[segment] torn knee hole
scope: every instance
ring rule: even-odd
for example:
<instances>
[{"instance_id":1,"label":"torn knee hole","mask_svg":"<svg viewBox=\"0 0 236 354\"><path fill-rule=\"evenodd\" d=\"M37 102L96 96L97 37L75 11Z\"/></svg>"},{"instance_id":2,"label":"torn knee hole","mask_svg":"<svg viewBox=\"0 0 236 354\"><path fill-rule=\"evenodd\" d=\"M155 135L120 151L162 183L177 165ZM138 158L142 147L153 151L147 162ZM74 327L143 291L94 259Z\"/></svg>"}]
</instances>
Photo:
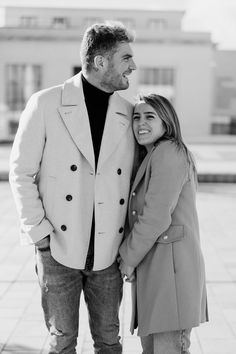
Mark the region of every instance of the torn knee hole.
<instances>
[{"instance_id":1,"label":"torn knee hole","mask_svg":"<svg viewBox=\"0 0 236 354\"><path fill-rule=\"evenodd\" d=\"M54 326L52 326L50 330L50 333L56 336L64 336L64 333L60 330L59 330Z\"/></svg>"}]
</instances>

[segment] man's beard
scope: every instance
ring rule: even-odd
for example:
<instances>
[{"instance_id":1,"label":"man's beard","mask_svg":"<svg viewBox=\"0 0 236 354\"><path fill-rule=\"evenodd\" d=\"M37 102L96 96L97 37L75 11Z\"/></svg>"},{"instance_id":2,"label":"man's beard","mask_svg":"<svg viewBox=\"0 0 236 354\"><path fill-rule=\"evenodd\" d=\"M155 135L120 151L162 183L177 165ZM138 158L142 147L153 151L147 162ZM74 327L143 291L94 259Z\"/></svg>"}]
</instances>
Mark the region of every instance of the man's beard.
<instances>
[{"instance_id":1,"label":"man's beard","mask_svg":"<svg viewBox=\"0 0 236 354\"><path fill-rule=\"evenodd\" d=\"M113 92L119 90L124 90L128 88L129 86L129 84L128 79L123 78L122 74L114 74L114 68L115 67L111 66L104 75L101 81L101 87L102 87L110 92Z\"/></svg>"}]
</instances>

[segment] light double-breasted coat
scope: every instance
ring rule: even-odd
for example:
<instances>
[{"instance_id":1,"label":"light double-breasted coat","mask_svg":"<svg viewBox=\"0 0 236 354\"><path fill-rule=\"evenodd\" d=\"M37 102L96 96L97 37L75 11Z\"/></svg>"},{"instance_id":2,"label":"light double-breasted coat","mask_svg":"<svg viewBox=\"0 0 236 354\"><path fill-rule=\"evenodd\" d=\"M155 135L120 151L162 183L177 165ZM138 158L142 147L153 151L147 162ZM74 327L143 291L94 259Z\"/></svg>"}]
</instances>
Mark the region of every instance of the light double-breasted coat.
<instances>
[{"instance_id":1,"label":"light double-breasted coat","mask_svg":"<svg viewBox=\"0 0 236 354\"><path fill-rule=\"evenodd\" d=\"M10 182L21 222L21 238L23 244L32 244L50 234L50 244L52 256L60 263L72 268L84 269L89 244L93 211L95 209L95 249L94 270L104 269L112 264L116 258L118 250L123 234L134 154L134 142L131 125L132 105L116 92L110 97L98 163L96 170L89 120L84 98L80 73L61 85L38 92L31 97L20 119L19 126L12 149L10 161Z\"/></svg>"},{"instance_id":2,"label":"light double-breasted coat","mask_svg":"<svg viewBox=\"0 0 236 354\"><path fill-rule=\"evenodd\" d=\"M132 284L133 298L133 309L131 325L131 333L138 325L138 334L143 337L149 334L191 328L197 326L208 319L207 308L204 262L200 246L198 220L195 202L195 183L193 173L188 163L184 152L178 150L175 144L169 141L162 141L146 155L138 171L131 190L128 215L131 231L125 239L120 248L120 254L125 263L136 268L136 281Z\"/></svg>"}]
</instances>

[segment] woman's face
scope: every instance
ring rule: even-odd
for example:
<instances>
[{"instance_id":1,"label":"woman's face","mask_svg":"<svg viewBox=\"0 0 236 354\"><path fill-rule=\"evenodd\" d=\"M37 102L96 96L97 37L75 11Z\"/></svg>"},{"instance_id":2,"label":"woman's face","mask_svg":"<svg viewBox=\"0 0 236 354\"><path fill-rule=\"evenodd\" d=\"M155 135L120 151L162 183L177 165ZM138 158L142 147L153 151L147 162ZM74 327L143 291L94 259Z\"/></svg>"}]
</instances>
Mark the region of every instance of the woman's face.
<instances>
[{"instance_id":1,"label":"woman's face","mask_svg":"<svg viewBox=\"0 0 236 354\"><path fill-rule=\"evenodd\" d=\"M152 148L154 143L164 135L165 131L164 127L163 122L153 107L149 105L142 101L139 101L135 106L133 116L133 128L134 134L136 139L139 144L145 146L148 151Z\"/></svg>"}]
</instances>

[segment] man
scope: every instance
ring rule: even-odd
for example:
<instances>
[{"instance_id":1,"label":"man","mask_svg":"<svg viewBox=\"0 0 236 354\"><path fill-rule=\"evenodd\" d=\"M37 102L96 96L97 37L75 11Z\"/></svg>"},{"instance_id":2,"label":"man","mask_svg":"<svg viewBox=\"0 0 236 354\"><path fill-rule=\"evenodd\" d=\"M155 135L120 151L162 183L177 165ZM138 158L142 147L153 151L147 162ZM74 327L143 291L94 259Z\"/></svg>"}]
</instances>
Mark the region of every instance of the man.
<instances>
[{"instance_id":1,"label":"man","mask_svg":"<svg viewBox=\"0 0 236 354\"><path fill-rule=\"evenodd\" d=\"M123 234L130 180L134 155L134 143L131 125L132 105L114 91L127 89L129 85L127 76L136 68L130 43L134 40L123 26L116 24L96 24L86 30L81 46L82 72L68 80L62 85L41 91L32 96L22 114L11 155L10 181L20 218L22 242L26 244L34 244L36 249L36 267L42 292L42 303L46 324L51 336L49 353L74 354L77 342L79 305L81 291L83 291L89 314L90 327L94 343L95 353L121 353L118 312L122 294L122 280L116 260L118 250Z\"/></svg>"}]
</instances>

